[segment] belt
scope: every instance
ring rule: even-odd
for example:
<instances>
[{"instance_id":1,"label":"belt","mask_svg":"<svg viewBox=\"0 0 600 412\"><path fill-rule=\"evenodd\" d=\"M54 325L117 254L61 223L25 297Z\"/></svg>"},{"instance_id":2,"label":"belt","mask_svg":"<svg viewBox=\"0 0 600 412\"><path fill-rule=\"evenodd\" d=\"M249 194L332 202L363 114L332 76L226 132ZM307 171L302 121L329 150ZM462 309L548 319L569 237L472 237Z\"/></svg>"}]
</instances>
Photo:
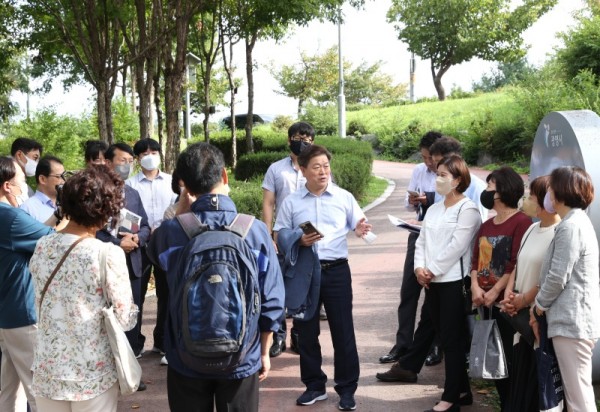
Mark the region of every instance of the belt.
<instances>
[{"instance_id":1,"label":"belt","mask_svg":"<svg viewBox=\"0 0 600 412\"><path fill-rule=\"evenodd\" d=\"M348 262L348 258L339 258L341 259L331 260L320 260L320 263L321 269L328 269L344 264Z\"/></svg>"}]
</instances>

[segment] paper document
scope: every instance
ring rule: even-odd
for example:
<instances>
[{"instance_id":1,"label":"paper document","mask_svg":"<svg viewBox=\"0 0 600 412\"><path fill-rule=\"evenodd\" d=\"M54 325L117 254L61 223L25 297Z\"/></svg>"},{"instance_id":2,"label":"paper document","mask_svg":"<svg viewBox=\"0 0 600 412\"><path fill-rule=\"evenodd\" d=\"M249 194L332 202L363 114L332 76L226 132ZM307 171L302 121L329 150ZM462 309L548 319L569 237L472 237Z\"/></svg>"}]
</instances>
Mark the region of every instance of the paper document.
<instances>
[{"instance_id":1,"label":"paper document","mask_svg":"<svg viewBox=\"0 0 600 412\"><path fill-rule=\"evenodd\" d=\"M121 210L118 222L118 232L124 232L135 233L139 232L142 217L124 208Z\"/></svg>"},{"instance_id":2,"label":"paper document","mask_svg":"<svg viewBox=\"0 0 600 412\"><path fill-rule=\"evenodd\" d=\"M388 214L388 218L393 225L407 230L413 233L420 233L421 226L417 225L411 224L401 219Z\"/></svg>"}]
</instances>

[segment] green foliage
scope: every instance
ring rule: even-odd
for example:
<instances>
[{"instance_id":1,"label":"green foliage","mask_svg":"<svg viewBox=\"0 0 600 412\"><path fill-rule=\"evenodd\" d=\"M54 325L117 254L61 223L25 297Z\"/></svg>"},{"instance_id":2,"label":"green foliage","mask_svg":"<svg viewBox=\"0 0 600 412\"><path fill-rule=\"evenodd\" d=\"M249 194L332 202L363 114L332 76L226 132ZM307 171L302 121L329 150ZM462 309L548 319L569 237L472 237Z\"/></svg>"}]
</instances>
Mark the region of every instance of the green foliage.
<instances>
[{"instance_id":1,"label":"green foliage","mask_svg":"<svg viewBox=\"0 0 600 412\"><path fill-rule=\"evenodd\" d=\"M569 78L573 78L580 72L587 69L596 76L600 78L600 61L597 56L600 56L600 14L595 14L588 16L581 14L578 17L578 25L566 32L559 35L562 39L564 43L564 47L558 50L556 56L558 61L562 66L563 70Z\"/></svg>"},{"instance_id":2,"label":"green foliage","mask_svg":"<svg viewBox=\"0 0 600 412\"><path fill-rule=\"evenodd\" d=\"M79 119L67 116L60 116L50 110L44 110L35 113L30 121L24 120L12 126L9 131L7 138L1 140L0 153L10 153L10 146L17 137L28 137L40 142L44 148L44 154L50 154L62 159L66 170L76 170L84 166L83 147L85 141L91 139L97 139L97 132L94 125L89 118Z\"/></svg>"},{"instance_id":3,"label":"green foliage","mask_svg":"<svg viewBox=\"0 0 600 412\"><path fill-rule=\"evenodd\" d=\"M211 133L210 143L219 148L223 153L225 160L228 165L232 165L232 145L231 130L222 130L222 131ZM263 136L276 134L270 130L269 126L257 128L253 131L253 139L255 152L261 151L263 146ZM236 146L238 159L247 154L247 147L245 139L245 130L238 130L236 134ZM191 138L189 144L204 140L203 135L194 135L192 139Z\"/></svg>"},{"instance_id":4,"label":"green foliage","mask_svg":"<svg viewBox=\"0 0 600 412\"><path fill-rule=\"evenodd\" d=\"M387 14L388 20L395 23L399 39L406 43L409 49L423 59L430 60L433 75L439 99L444 100L445 94L441 81L443 75L449 68L477 57L489 61L511 61L521 58L525 53L521 34L554 5L558 0L528 0L513 8L512 0L451 0L392 0L392 5Z\"/></svg>"},{"instance_id":5,"label":"green foliage","mask_svg":"<svg viewBox=\"0 0 600 412\"><path fill-rule=\"evenodd\" d=\"M294 123L294 119L293 118L289 116L279 115L280 116L276 116L271 124L272 129L278 132L285 132L287 135L287 132L290 126Z\"/></svg>"},{"instance_id":6,"label":"green foliage","mask_svg":"<svg viewBox=\"0 0 600 412\"><path fill-rule=\"evenodd\" d=\"M289 152L259 152L251 154L247 154L243 156L238 160L235 171L235 179L239 181L246 181L258 176L264 176L264 175L271 164L289 155Z\"/></svg>"},{"instance_id":7,"label":"green foliage","mask_svg":"<svg viewBox=\"0 0 600 412\"><path fill-rule=\"evenodd\" d=\"M347 129L347 135L351 135L356 137L360 137L368 133L368 131L366 127L363 123L358 120L353 120L349 122Z\"/></svg>"},{"instance_id":8,"label":"green foliage","mask_svg":"<svg viewBox=\"0 0 600 412\"><path fill-rule=\"evenodd\" d=\"M125 142L132 146L141 138L140 133L139 120L137 114L132 109L129 101L124 96L120 96L114 100L112 106L113 125L114 137L116 142Z\"/></svg>"},{"instance_id":9,"label":"green foliage","mask_svg":"<svg viewBox=\"0 0 600 412\"><path fill-rule=\"evenodd\" d=\"M391 75L381 72L382 61L378 61L370 66L364 61L346 75L345 82L345 96L347 104L384 105L390 103L395 103L407 97L407 84L395 84ZM328 100L335 102L339 93L337 83L330 93Z\"/></svg>"},{"instance_id":10,"label":"green foliage","mask_svg":"<svg viewBox=\"0 0 600 412\"><path fill-rule=\"evenodd\" d=\"M397 159L405 159L409 157L418 150L418 145L421 138L429 129L425 127L417 120L409 123L405 129L391 132L392 133L379 137L378 147L385 156L391 157Z\"/></svg>"},{"instance_id":11,"label":"green foliage","mask_svg":"<svg viewBox=\"0 0 600 412\"><path fill-rule=\"evenodd\" d=\"M331 168L334 178L335 183L352 193L356 199L361 199L366 192L371 175L372 161L365 160L362 156L346 153L339 154L337 153L332 157L331 164Z\"/></svg>"},{"instance_id":12,"label":"green foliage","mask_svg":"<svg viewBox=\"0 0 600 412\"><path fill-rule=\"evenodd\" d=\"M239 181L230 178L229 183L231 190L230 195L236 206L238 213L246 213L260 218L262 214L262 193L261 180L258 178L248 182Z\"/></svg>"},{"instance_id":13,"label":"green foliage","mask_svg":"<svg viewBox=\"0 0 600 412\"><path fill-rule=\"evenodd\" d=\"M536 70L533 66L529 64L525 58L524 58L517 61L504 63L502 62L498 62L497 69L493 69L489 74L484 74L479 81L472 84L473 91L491 92L503 87L510 85L517 85L533 74Z\"/></svg>"},{"instance_id":14,"label":"green foliage","mask_svg":"<svg viewBox=\"0 0 600 412\"><path fill-rule=\"evenodd\" d=\"M320 106L309 104L300 118L300 120L308 122L314 127L316 134L321 135L335 135L338 131L338 120L337 108L335 105L331 104L324 106Z\"/></svg>"}]
</instances>

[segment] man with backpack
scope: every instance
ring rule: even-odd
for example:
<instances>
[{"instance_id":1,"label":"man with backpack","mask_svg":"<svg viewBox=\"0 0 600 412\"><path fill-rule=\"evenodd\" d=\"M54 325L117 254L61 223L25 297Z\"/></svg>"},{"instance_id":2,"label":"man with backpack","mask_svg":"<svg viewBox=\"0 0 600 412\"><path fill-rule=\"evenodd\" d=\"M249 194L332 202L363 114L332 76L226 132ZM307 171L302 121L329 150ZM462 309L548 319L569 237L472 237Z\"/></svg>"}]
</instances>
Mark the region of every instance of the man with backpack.
<instances>
[{"instance_id":1,"label":"man with backpack","mask_svg":"<svg viewBox=\"0 0 600 412\"><path fill-rule=\"evenodd\" d=\"M278 330L284 303L284 288L276 253L265 224L251 216L239 214L229 196L228 178L222 153L208 143L198 143L190 146L178 157L175 173L184 184L177 209L177 218L163 222L152 238L147 249L150 260L166 270L170 296L165 331L165 343L168 363L167 386L170 411L220 411L235 410L258 411L258 383L266 378L270 369L269 350L271 346L273 332ZM197 196L192 204L189 196Z\"/></svg>"}]
</instances>

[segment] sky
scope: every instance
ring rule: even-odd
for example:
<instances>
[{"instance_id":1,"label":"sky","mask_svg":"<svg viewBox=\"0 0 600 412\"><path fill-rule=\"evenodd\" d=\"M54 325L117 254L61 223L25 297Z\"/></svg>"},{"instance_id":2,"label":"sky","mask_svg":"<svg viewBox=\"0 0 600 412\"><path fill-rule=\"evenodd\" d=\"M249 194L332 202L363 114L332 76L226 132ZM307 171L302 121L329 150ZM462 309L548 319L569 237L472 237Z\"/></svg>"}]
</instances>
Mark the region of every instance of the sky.
<instances>
[{"instance_id":1,"label":"sky","mask_svg":"<svg viewBox=\"0 0 600 412\"><path fill-rule=\"evenodd\" d=\"M343 8L345 21L341 28L343 57L355 67L365 60L369 65L381 60L383 71L392 75L396 82L408 84L410 55L405 44L398 40L393 24L387 22L386 15L392 0L366 0L364 8L359 10L347 6ZM286 38L278 42L272 40L256 43L253 57L257 63L255 73L255 113L274 115L287 115L295 117L297 110L297 101L277 93L279 83L271 76L268 66L280 67L285 64L299 63L302 50L309 55L321 54L338 43L338 26L332 23L313 22L307 26L295 28ZM530 63L540 67L548 56L560 43L555 34L568 29L574 22L572 13L584 6L583 0L559 0L558 4L529 28L524 34L525 44L529 46L527 57ZM91 87L75 86L68 93L63 91L61 83L57 79L54 83L53 91L44 96L31 96L29 108L33 111L52 106L59 114L79 115L93 110L95 93ZM444 76L442 82L448 94L454 85L469 91L473 82L479 81L482 75L490 72L497 65L476 59L464 64L452 67ZM429 62L417 58L415 92L416 98L437 96L431 77ZM234 63L237 69L237 77L245 78L244 48L240 44L234 52ZM246 113L246 88L243 84L237 93L236 113ZM25 110L25 96L14 93L23 114ZM226 116L227 108L216 113L216 118Z\"/></svg>"}]
</instances>

